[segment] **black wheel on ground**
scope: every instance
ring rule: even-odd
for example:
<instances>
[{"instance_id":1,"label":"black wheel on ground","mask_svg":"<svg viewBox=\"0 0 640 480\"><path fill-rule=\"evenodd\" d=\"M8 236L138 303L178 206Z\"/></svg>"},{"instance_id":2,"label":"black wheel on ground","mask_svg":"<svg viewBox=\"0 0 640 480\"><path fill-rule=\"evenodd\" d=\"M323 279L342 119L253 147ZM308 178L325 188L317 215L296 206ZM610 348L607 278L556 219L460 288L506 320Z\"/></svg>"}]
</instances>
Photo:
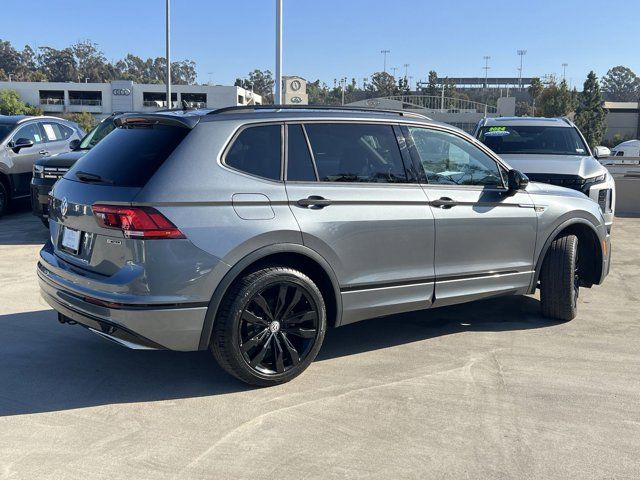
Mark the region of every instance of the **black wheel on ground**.
<instances>
[{"instance_id":1,"label":"black wheel on ground","mask_svg":"<svg viewBox=\"0 0 640 480\"><path fill-rule=\"evenodd\" d=\"M322 344L326 329L326 307L321 292L311 279L297 270L286 267L268 267L246 275L235 282L224 297L215 320L210 349L221 367L232 375L249 384L259 386L271 386L289 381L304 371L315 358Z\"/></svg>"},{"instance_id":2,"label":"black wheel on ground","mask_svg":"<svg viewBox=\"0 0 640 480\"><path fill-rule=\"evenodd\" d=\"M547 252L542 267L540 277L540 286L542 313L547 317L564 321L572 320L576 316L580 282L579 273L578 238L574 235L564 235L554 239Z\"/></svg>"},{"instance_id":3,"label":"black wheel on ground","mask_svg":"<svg viewBox=\"0 0 640 480\"><path fill-rule=\"evenodd\" d=\"M46 218L42 218L41 216L41 221L44 227L48 229L49 227L49 220Z\"/></svg>"},{"instance_id":4,"label":"black wheel on ground","mask_svg":"<svg viewBox=\"0 0 640 480\"><path fill-rule=\"evenodd\" d=\"M6 187L2 181L0 181L0 217L4 215L6 212L8 207L9 199L8 191L7 191Z\"/></svg>"}]
</instances>

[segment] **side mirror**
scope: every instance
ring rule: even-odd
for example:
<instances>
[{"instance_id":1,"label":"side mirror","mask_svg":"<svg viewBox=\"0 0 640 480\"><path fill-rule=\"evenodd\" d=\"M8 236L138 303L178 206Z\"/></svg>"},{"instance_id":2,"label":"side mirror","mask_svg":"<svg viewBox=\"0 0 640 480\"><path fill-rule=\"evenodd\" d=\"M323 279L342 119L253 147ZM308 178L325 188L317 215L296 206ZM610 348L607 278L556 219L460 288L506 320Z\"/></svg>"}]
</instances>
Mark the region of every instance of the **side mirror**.
<instances>
[{"instance_id":1,"label":"side mirror","mask_svg":"<svg viewBox=\"0 0 640 480\"><path fill-rule=\"evenodd\" d=\"M79 147L81 142L80 141L79 139L74 139L69 143L69 147L71 150L75 150Z\"/></svg>"},{"instance_id":2,"label":"side mirror","mask_svg":"<svg viewBox=\"0 0 640 480\"><path fill-rule=\"evenodd\" d=\"M604 146L595 146L593 152L594 156L596 159L605 158L611 156L611 150L608 148Z\"/></svg>"},{"instance_id":3,"label":"side mirror","mask_svg":"<svg viewBox=\"0 0 640 480\"><path fill-rule=\"evenodd\" d=\"M513 169L508 172L508 190L514 192L518 190L524 190L527 186L529 184L529 180L527 176L523 173L517 170Z\"/></svg>"},{"instance_id":4,"label":"side mirror","mask_svg":"<svg viewBox=\"0 0 640 480\"><path fill-rule=\"evenodd\" d=\"M35 144L32 140L24 138L20 138L15 141L11 147L14 152L17 153L23 148L27 148L31 147Z\"/></svg>"}]
</instances>

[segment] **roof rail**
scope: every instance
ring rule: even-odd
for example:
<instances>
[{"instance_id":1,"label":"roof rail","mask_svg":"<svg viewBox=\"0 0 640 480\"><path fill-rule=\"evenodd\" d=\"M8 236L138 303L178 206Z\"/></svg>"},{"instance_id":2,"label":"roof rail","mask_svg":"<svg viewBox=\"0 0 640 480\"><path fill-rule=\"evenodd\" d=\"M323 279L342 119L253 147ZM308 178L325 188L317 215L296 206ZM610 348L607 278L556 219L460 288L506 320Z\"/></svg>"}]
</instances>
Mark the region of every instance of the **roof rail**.
<instances>
[{"instance_id":1,"label":"roof rail","mask_svg":"<svg viewBox=\"0 0 640 480\"><path fill-rule=\"evenodd\" d=\"M401 116L416 117L424 119L431 120L428 116L418 113L401 110L384 109L350 106L300 105L245 105L243 106L232 106L217 109L207 113L207 115L219 114L231 112L253 111L260 110L310 110L333 111L354 111L374 113L384 113L395 114Z\"/></svg>"}]
</instances>

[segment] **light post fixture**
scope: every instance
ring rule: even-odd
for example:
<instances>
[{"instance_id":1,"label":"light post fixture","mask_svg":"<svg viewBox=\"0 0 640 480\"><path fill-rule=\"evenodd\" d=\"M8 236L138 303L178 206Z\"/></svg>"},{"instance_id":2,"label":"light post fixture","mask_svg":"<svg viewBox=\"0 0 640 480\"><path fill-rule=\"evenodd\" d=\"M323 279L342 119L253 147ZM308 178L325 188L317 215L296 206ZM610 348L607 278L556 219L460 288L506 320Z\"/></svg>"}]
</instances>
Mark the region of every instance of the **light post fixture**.
<instances>
[{"instance_id":1,"label":"light post fixture","mask_svg":"<svg viewBox=\"0 0 640 480\"><path fill-rule=\"evenodd\" d=\"M485 65L483 68L485 71L485 77L484 88L486 89L488 86L488 71L490 68L488 64L488 60L489 61L491 57L487 55L483 56L483 58L485 61Z\"/></svg>"},{"instance_id":2,"label":"light post fixture","mask_svg":"<svg viewBox=\"0 0 640 480\"><path fill-rule=\"evenodd\" d=\"M520 57L519 78L519 88L521 91L522 87L522 82L523 62L523 56L527 54L527 50L521 49L523 50L517 50L517 53Z\"/></svg>"},{"instance_id":3,"label":"light post fixture","mask_svg":"<svg viewBox=\"0 0 640 480\"><path fill-rule=\"evenodd\" d=\"M386 49L384 49L379 52L382 54L384 59L383 62L383 72L387 73L386 72L387 56L390 52L390 50Z\"/></svg>"},{"instance_id":4,"label":"light post fixture","mask_svg":"<svg viewBox=\"0 0 640 480\"><path fill-rule=\"evenodd\" d=\"M171 72L170 49L170 0L166 0L166 66L166 100L167 108L172 108L171 96Z\"/></svg>"},{"instance_id":5,"label":"light post fixture","mask_svg":"<svg viewBox=\"0 0 640 480\"><path fill-rule=\"evenodd\" d=\"M276 47L275 90L275 94L274 103L278 105L282 104L282 31L282 0L276 0Z\"/></svg>"}]
</instances>

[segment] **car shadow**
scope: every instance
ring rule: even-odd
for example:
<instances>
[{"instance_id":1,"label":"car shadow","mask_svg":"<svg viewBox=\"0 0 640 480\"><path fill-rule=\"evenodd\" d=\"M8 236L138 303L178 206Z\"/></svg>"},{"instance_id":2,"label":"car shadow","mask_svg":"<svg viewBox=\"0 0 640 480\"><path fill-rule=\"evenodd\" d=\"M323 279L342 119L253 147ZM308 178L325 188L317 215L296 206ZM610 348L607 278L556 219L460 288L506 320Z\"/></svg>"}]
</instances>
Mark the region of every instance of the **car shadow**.
<instances>
[{"instance_id":1,"label":"car shadow","mask_svg":"<svg viewBox=\"0 0 640 480\"><path fill-rule=\"evenodd\" d=\"M0 217L0 245L41 245L45 243L49 236L49 231L43 224L39 218L31 214L30 205L23 205L24 201L19 203L11 205L10 210L4 216Z\"/></svg>"},{"instance_id":2,"label":"car shadow","mask_svg":"<svg viewBox=\"0 0 640 480\"><path fill-rule=\"evenodd\" d=\"M0 416L56 411L109 404L143 402L216 395L252 389L228 375L216 365L209 352L184 353L180 352L129 350L101 339L81 327L58 324L54 310L0 315L0 386ZM317 361L321 361L400 345L464 331L507 331L547 327L554 324L540 317L538 301L530 297L505 297L458 306L393 316L361 322L329 331Z\"/></svg>"}]
</instances>

